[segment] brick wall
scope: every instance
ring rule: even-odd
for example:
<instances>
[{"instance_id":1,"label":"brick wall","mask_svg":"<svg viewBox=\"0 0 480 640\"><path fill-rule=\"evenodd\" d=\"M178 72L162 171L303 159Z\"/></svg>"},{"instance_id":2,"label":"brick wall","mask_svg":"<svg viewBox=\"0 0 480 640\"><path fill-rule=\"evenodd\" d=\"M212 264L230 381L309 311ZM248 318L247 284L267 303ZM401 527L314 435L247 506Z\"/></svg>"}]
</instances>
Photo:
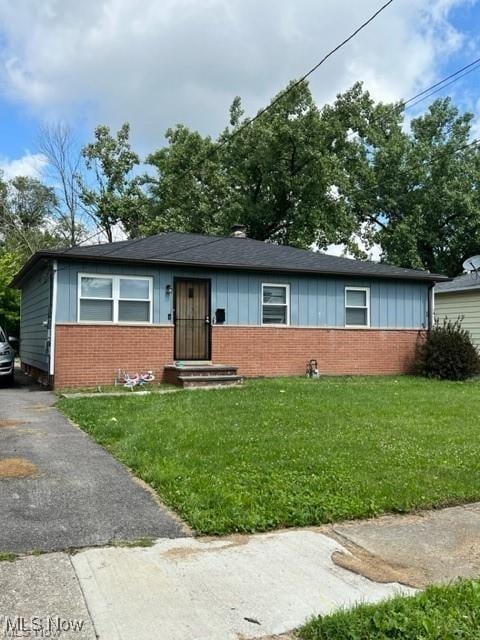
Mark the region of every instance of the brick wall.
<instances>
[{"instance_id":1,"label":"brick wall","mask_svg":"<svg viewBox=\"0 0 480 640\"><path fill-rule=\"evenodd\" d=\"M164 365L173 363L173 327L168 327L77 325L56 325L55 370L54 384L56 388L108 385L112 385L119 369L126 370L132 373L139 371L153 370L158 378L162 375Z\"/></svg>"},{"instance_id":2,"label":"brick wall","mask_svg":"<svg viewBox=\"0 0 480 640\"><path fill-rule=\"evenodd\" d=\"M411 372L414 360L417 342L423 333L415 330L333 329L299 328L241 327L213 326L212 346L214 362L237 365L239 374L247 376L262 376L293 375L305 373L306 363L311 358L317 359L320 372L327 374L394 374Z\"/></svg>"},{"instance_id":3,"label":"brick wall","mask_svg":"<svg viewBox=\"0 0 480 640\"><path fill-rule=\"evenodd\" d=\"M213 326L212 331L212 362L237 366L240 374L247 376L297 375L305 372L306 362L311 358L317 359L321 374L396 374L409 372L413 364L417 342L423 333L415 330L385 330L248 327ZM112 384L119 368L133 372L152 369L160 380L164 366L173 363L174 327L157 327L78 325L56 325L55 387L61 388Z\"/></svg>"}]
</instances>

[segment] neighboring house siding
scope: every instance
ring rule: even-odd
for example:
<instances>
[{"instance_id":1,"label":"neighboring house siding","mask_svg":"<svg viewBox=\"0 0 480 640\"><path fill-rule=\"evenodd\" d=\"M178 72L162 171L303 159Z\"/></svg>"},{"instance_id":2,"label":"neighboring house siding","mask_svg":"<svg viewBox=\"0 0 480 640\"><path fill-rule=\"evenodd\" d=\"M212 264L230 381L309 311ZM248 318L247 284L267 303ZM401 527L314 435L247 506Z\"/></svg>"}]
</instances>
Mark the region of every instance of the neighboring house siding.
<instances>
[{"instance_id":1,"label":"neighboring house siding","mask_svg":"<svg viewBox=\"0 0 480 640\"><path fill-rule=\"evenodd\" d=\"M50 301L50 271L47 267L35 273L24 285L22 289L21 306L20 341L20 355L22 363L27 364L43 371L48 371L49 365L49 323Z\"/></svg>"},{"instance_id":2,"label":"neighboring house siding","mask_svg":"<svg viewBox=\"0 0 480 640\"><path fill-rule=\"evenodd\" d=\"M426 326L428 285L424 283L362 278L354 278L282 275L269 273L222 271L195 269L171 269L124 265L111 265L91 262L59 263L57 323L77 322L77 294L78 272L151 276L154 282L153 317L154 324L171 324L171 318L173 296L166 294L166 284L173 284L174 277L210 278L212 285L212 314L217 307L226 309L226 325L261 325L261 282L290 284L290 322L292 326L319 327L343 327L345 323L344 291L346 286L370 287L371 307L371 328L410 328L419 329Z\"/></svg>"},{"instance_id":3,"label":"neighboring house siding","mask_svg":"<svg viewBox=\"0 0 480 640\"><path fill-rule=\"evenodd\" d=\"M460 316L464 316L462 322L462 326L469 331L475 344L480 347L480 290L475 291L461 292L456 292L441 294L435 293L435 316L441 321L446 317L451 320L455 320Z\"/></svg>"}]
</instances>

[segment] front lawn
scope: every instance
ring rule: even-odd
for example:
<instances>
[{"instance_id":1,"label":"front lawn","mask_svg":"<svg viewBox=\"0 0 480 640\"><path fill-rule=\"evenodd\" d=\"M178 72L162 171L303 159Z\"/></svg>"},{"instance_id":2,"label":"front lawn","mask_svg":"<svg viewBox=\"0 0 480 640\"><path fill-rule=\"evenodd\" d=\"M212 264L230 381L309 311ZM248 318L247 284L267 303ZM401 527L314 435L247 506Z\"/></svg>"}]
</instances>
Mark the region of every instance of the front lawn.
<instances>
[{"instance_id":1,"label":"front lawn","mask_svg":"<svg viewBox=\"0 0 480 640\"><path fill-rule=\"evenodd\" d=\"M411 377L391 378L328 378L315 380L296 378L249 381L241 388L133 397L61 399L58 406L97 440L157 490L162 499L180 513L196 531L212 534L265 530L285 526L301 526L370 516L389 511L406 511L480 499L480 382L450 383Z\"/></svg>"},{"instance_id":2,"label":"front lawn","mask_svg":"<svg viewBox=\"0 0 480 640\"><path fill-rule=\"evenodd\" d=\"M429 587L425 592L413 597L397 597L377 605L361 605L351 610L343 611L313 620L299 631L299 637L303 640L419 640L472 640L480 637L480 581L464 581L441 587Z\"/></svg>"}]
</instances>

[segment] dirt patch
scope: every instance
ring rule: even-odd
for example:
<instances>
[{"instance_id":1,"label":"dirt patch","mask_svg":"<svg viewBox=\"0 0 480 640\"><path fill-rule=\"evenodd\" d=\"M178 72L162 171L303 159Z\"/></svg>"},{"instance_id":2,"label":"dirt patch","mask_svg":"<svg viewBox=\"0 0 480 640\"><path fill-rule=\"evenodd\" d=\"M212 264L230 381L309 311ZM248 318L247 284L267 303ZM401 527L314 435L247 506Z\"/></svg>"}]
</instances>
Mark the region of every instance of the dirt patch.
<instances>
[{"instance_id":1,"label":"dirt patch","mask_svg":"<svg viewBox=\"0 0 480 640\"><path fill-rule=\"evenodd\" d=\"M19 426L26 423L24 421L12 420L2 419L4 420L0 420L0 428L14 427Z\"/></svg>"},{"instance_id":2,"label":"dirt patch","mask_svg":"<svg viewBox=\"0 0 480 640\"><path fill-rule=\"evenodd\" d=\"M330 529L327 534L341 544L348 552L335 551L332 555L332 561L338 566L363 576L372 581L383 583L388 583L397 582L403 585L415 588L422 589L426 587L429 582L425 574L420 567L409 566L387 561L379 556L371 553L362 547L354 543L344 536Z\"/></svg>"},{"instance_id":3,"label":"dirt patch","mask_svg":"<svg viewBox=\"0 0 480 640\"><path fill-rule=\"evenodd\" d=\"M4 458L0 460L0 478L22 478L32 476L37 474L38 470L37 466L24 458Z\"/></svg>"},{"instance_id":4,"label":"dirt patch","mask_svg":"<svg viewBox=\"0 0 480 640\"><path fill-rule=\"evenodd\" d=\"M221 541L227 543L222 546L216 546L202 548L196 547L183 547L181 546L167 550L164 554L165 557L175 560L183 560L192 558L205 553L216 553L228 550L234 547L237 547L249 544L250 536L246 535L234 535L227 538L222 538ZM196 539L196 542L208 543L214 540L218 542L219 538L206 537Z\"/></svg>"}]
</instances>

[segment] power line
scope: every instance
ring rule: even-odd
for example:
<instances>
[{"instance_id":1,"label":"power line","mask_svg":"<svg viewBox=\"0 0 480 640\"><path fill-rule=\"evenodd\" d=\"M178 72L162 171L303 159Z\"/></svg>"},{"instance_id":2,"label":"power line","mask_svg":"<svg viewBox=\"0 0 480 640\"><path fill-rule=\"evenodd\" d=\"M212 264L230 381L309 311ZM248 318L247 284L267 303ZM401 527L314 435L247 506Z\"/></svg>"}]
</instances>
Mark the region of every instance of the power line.
<instances>
[{"instance_id":1,"label":"power line","mask_svg":"<svg viewBox=\"0 0 480 640\"><path fill-rule=\"evenodd\" d=\"M405 107L405 110L415 107L418 104L427 99L433 95L443 90L447 87L453 84L465 76L477 70L480 66L480 58L479 58L476 65L469 69L463 73L457 72L456 77L441 86L438 86L439 82L432 87L424 92L431 91L430 92L425 95L407 106L405 106L407 103L414 99L413 98L408 101L403 103ZM432 91L429 90L434 87L438 87ZM445 82L446 78L441 82Z\"/></svg>"},{"instance_id":2,"label":"power line","mask_svg":"<svg viewBox=\"0 0 480 640\"><path fill-rule=\"evenodd\" d=\"M282 92L271 102L254 116L245 122L227 137L212 147L206 155L198 168L199 169L208 158L220 148L225 146L248 127L270 110L311 75L333 55L352 40L395 0L388 0L366 20L347 37L330 51L317 63L302 76ZM478 58L406 100L401 100L396 108L405 110L415 106L419 103L457 81L480 67L480 58ZM480 143L480 139L476 139L452 151L452 154ZM99 230L82 242L87 242L104 231ZM192 168L184 169L185 174ZM449 80L451 81L445 84Z\"/></svg>"},{"instance_id":3,"label":"power line","mask_svg":"<svg viewBox=\"0 0 480 640\"><path fill-rule=\"evenodd\" d=\"M466 70L480 63L480 57L454 72L413 96L406 100L401 101L405 105L419 98L430 91L435 88Z\"/></svg>"},{"instance_id":4,"label":"power line","mask_svg":"<svg viewBox=\"0 0 480 640\"><path fill-rule=\"evenodd\" d=\"M227 144L249 126L277 104L281 100L303 82L311 75L333 55L342 48L354 38L395 0L389 0L366 20L346 38L329 52L307 72L291 85L277 96L271 103L259 111L255 116L248 120L228 137L218 145L219 148Z\"/></svg>"},{"instance_id":5,"label":"power line","mask_svg":"<svg viewBox=\"0 0 480 640\"><path fill-rule=\"evenodd\" d=\"M480 144L480 138L478 138L454 150L454 153L466 149L466 148Z\"/></svg>"}]
</instances>

